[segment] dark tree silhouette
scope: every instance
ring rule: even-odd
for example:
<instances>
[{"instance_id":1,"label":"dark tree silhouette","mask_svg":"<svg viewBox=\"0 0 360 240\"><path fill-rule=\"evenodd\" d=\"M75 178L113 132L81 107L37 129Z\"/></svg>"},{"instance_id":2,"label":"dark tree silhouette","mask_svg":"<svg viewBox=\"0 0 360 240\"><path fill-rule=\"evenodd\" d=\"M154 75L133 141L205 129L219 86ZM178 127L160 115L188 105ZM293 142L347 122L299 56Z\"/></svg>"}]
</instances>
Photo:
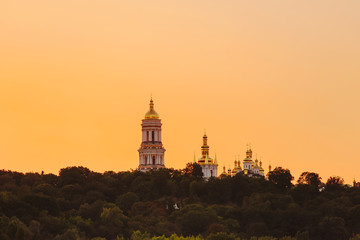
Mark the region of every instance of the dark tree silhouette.
<instances>
[{"instance_id":1,"label":"dark tree silhouette","mask_svg":"<svg viewBox=\"0 0 360 240\"><path fill-rule=\"evenodd\" d=\"M187 163L185 168L182 171L183 175L196 179L202 179L203 175L201 166L197 163Z\"/></svg>"},{"instance_id":2,"label":"dark tree silhouette","mask_svg":"<svg viewBox=\"0 0 360 240\"><path fill-rule=\"evenodd\" d=\"M309 172L303 172L300 176L298 180L297 181L298 184L304 184L316 187L320 187L322 185L321 178L317 173Z\"/></svg>"},{"instance_id":3,"label":"dark tree silhouette","mask_svg":"<svg viewBox=\"0 0 360 240\"><path fill-rule=\"evenodd\" d=\"M291 188L292 186L292 185L291 181L294 179L292 175L291 174L289 169L284 169L281 167L276 167L273 171L269 172L268 177L270 182L276 185L279 189L283 191Z\"/></svg>"},{"instance_id":4,"label":"dark tree silhouette","mask_svg":"<svg viewBox=\"0 0 360 240\"><path fill-rule=\"evenodd\" d=\"M190 163L182 170L167 169L145 172L114 172L96 173L84 167L70 167L62 169L59 175L30 173L26 174L4 170L0 171L0 239L36 239L40 240L55 239L81 239L85 240L98 239L150 240L154 236L167 236L153 239L166 239L176 233L171 239L198 239L202 240L231 239L250 239L255 238L262 239L286 239L303 240L342 239L358 239L360 235L360 188L346 185L341 177L330 177L324 186L318 173L303 172L294 187L291 182L293 178L289 170L278 167L269 173L268 178L250 177L240 174L218 178L202 179L201 165ZM179 236L199 235L199 237L180 238Z\"/></svg>"}]
</instances>

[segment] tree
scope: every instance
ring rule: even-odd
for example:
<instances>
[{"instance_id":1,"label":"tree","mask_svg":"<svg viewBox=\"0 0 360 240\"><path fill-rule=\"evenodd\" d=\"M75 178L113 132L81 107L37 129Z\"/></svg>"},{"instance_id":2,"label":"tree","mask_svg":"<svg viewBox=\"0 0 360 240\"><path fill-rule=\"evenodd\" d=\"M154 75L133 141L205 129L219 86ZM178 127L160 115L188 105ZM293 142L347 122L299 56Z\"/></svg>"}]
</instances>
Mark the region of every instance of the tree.
<instances>
[{"instance_id":1,"label":"tree","mask_svg":"<svg viewBox=\"0 0 360 240\"><path fill-rule=\"evenodd\" d=\"M146 233L142 233L138 230L136 231L134 231L131 236L131 240L151 240L150 234Z\"/></svg>"},{"instance_id":2,"label":"tree","mask_svg":"<svg viewBox=\"0 0 360 240\"><path fill-rule=\"evenodd\" d=\"M303 172L297 181L297 183L296 187L291 190L291 194L296 202L300 204L302 204L305 202L318 196L320 187L324 185L321 181L321 177L316 173L310 172Z\"/></svg>"},{"instance_id":3,"label":"tree","mask_svg":"<svg viewBox=\"0 0 360 240\"><path fill-rule=\"evenodd\" d=\"M340 191L343 189L344 183L344 179L342 177L336 176L331 176L327 181L325 187L326 190L335 192Z\"/></svg>"},{"instance_id":4,"label":"tree","mask_svg":"<svg viewBox=\"0 0 360 240\"><path fill-rule=\"evenodd\" d=\"M317 232L315 234L317 235L316 239L327 240L345 240L349 239L349 234L345 226L345 222L343 218L325 216L319 224Z\"/></svg>"},{"instance_id":5,"label":"tree","mask_svg":"<svg viewBox=\"0 0 360 240\"><path fill-rule=\"evenodd\" d=\"M321 181L321 177L316 173L312 172L303 172L300 176L298 180L297 181L298 184L304 184L316 187L320 187L322 183Z\"/></svg>"},{"instance_id":6,"label":"tree","mask_svg":"<svg viewBox=\"0 0 360 240\"><path fill-rule=\"evenodd\" d=\"M202 179L203 175L201 166L197 163L187 163L185 168L182 171L183 175L193 178L198 179Z\"/></svg>"},{"instance_id":7,"label":"tree","mask_svg":"<svg viewBox=\"0 0 360 240\"><path fill-rule=\"evenodd\" d=\"M81 167L69 167L61 169L59 173L59 182L58 180L59 186L63 186L69 184L83 184L87 181L86 180L90 174L90 170L87 168L83 167L79 166Z\"/></svg>"},{"instance_id":8,"label":"tree","mask_svg":"<svg viewBox=\"0 0 360 240\"><path fill-rule=\"evenodd\" d=\"M326 185L343 185L344 183L344 179L342 177L336 176L332 176L327 180Z\"/></svg>"},{"instance_id":9,"label":"tree","mask_svg":"<svg viewBox=\"0 0 360 240\"><path fill-rule=\"evenodd\" d=\"M273 171L269 172L269 176L268 177L270 182L276 185L279 189L284 191L285 190L289 189L293 186L292 185L291 181L294 179L292 175L291 174L289 169L284 169L281 167L276 167Z\"/></svg>"},{"instance_id":10,"label":"tree","mask_svg":"<svg viewBox=\"0 0 360 240\"><path fill-rule=\"evenodd\" d=\"M100 228L102 231L102 236L106 237L106 239L113 239L117 237L119 235L124 234L125 230L125 222L127 219L126 217L120 209L116 206L112 204L111 203L109 207L104 207L102 212L100 216L102 225Z\"/></svg>"},{"instance_id":11,"label":"tree","mask_svg":"<svg viewBox=\"0 0 360 240\"><path fill-rule=\"evenodd\" d=\"M192 204L186 206L179 211L172 213L172 218L175 218L175 222L179 224L180 227L183 234L188 236L191 235L197 235L205 232L211 224L218 221L216 213L212 210L208 208L204 208L201 204Z\"/></svg>"},{"instance_id":12,"label":"tree","mask_svg":"<svg viewBox=\"0 0 360 240\"><path fill-rule=\"evenodd\" d=\"M12 217L9 222L8 225L7 230L7 234L10 238L11 239L16 240L29 239L33 237L33 235L32 233L23 222L16 217Z\"/></svg>"},{"instance_id":13,"label":"tree","mask_svg":"<svg viewBox=\"0 0 360 240\"><path fill-rule=\"evenodd\" d=\"M122 210L126 212L131 209L131 207L135 202L139 201L139 197L134 193L132 192L128 192L122 195L117 198L116 203L120 208Z\"/></svg>"},{"instance_id":14,"label":"tree","mask_svg":"<svg viewBox=\"0 0 360 240\"><path fill-rule=\"evenodd\" d=\"M80 237L77 229L75 228L69 228L65 233L61 235L57 235L54 239L55 240L76 240L80 239Z\"/></svg>"},{"instance_id":15,"label":"tree","mask_svg":"<svg viewBox=\"0 0 360 240\"><path fill-rule=\"evenodd\" d=\"M208 240L236 240L236 238L234 234L229 234L225 232L217 232L219 233L211 234L205 239Z\"/></svg>"}]
</instances>

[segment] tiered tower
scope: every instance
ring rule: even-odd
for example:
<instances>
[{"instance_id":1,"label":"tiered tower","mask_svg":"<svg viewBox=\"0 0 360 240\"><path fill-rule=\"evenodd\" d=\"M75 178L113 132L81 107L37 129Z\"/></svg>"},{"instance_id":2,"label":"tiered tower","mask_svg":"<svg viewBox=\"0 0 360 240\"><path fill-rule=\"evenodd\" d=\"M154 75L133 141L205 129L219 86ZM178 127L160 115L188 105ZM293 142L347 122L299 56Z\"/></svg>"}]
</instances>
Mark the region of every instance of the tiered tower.
<instances>
[{"instance_id":1,"label":"tiered tower","mask_svg":"<svg viewBox=\"0 0 360 240\"><path fill-rule=\"evenodd\" d=\"M204 134L203 139L203 144L201 148L202 154L197 163L201 165L203 174L203 177L207 179L211 177L217 177L218 175L217 171L218 167L216 155L214 161L209 155L209 147L207 144L207 136L208 135Z\"/></svg>"},{"instance_id":2,"label":"tiered tower","mask_svg":"<svg viewBox=\"0 0 360 240\"><path fill-rule=\"evenodd\" d=\"M162 143L161 133L161 129L162 123L158 113L154 109L154 103L151 97L150 104L150 108L146 114L144 119L142 121L142 141L141 146L138 151L139 153L139 165L138 170L145 172L154 169L165 168L164 160L164 156L165 150Z\"/></svg>"}]
</instances>

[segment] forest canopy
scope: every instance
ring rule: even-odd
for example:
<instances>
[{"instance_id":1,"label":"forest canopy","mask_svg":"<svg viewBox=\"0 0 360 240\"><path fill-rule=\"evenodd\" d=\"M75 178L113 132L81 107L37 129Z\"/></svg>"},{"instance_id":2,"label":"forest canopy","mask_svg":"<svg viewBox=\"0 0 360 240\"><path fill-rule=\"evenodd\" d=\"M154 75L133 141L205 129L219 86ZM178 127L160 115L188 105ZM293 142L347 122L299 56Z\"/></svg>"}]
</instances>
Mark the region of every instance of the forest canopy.
<instances>
[{"instance_id":1,"label":"forest canopy","mask_svg":"<svg viewBox=\"0 0 360 240\"><path fill-rule=\"evenodd\" d=\"M294 182L290 170L279 167L270 172L266 178L260 177L251 178L240 174L203 180L199 164L189 162L184 169L177 170L166 168L145 173L137 171L96 173L85 167L68 167L60 170L59 175L39 173L23 173L0 170L0 239L58 239L108 239L125 239L138 240L142 239L225 240L256 240L295 239L302 240L311 239L322 240L360 239L360 188L346 185L341 177L331 177L324 183L317 173L305 172Z\"/></svg>"}]
</instances>

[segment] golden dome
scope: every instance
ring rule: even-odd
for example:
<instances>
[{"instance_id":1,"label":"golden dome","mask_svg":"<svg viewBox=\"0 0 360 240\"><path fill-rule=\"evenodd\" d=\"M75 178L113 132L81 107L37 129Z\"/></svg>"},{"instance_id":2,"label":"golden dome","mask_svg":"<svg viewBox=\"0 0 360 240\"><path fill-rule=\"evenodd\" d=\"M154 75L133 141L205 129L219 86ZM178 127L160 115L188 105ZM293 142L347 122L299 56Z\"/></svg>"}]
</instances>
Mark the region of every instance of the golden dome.
<instances>
[{"instance_id":1,"label":"golden dome","mask_svg":"<svg viewBox=\"0 0 360 240\"><path fill-rule=\"evenodd\" d=\"M145 119L159 119L159 114L154 110L154 106L152 98L150 101L150 108L145 115Z\"/></svg>"}]
</instances>

